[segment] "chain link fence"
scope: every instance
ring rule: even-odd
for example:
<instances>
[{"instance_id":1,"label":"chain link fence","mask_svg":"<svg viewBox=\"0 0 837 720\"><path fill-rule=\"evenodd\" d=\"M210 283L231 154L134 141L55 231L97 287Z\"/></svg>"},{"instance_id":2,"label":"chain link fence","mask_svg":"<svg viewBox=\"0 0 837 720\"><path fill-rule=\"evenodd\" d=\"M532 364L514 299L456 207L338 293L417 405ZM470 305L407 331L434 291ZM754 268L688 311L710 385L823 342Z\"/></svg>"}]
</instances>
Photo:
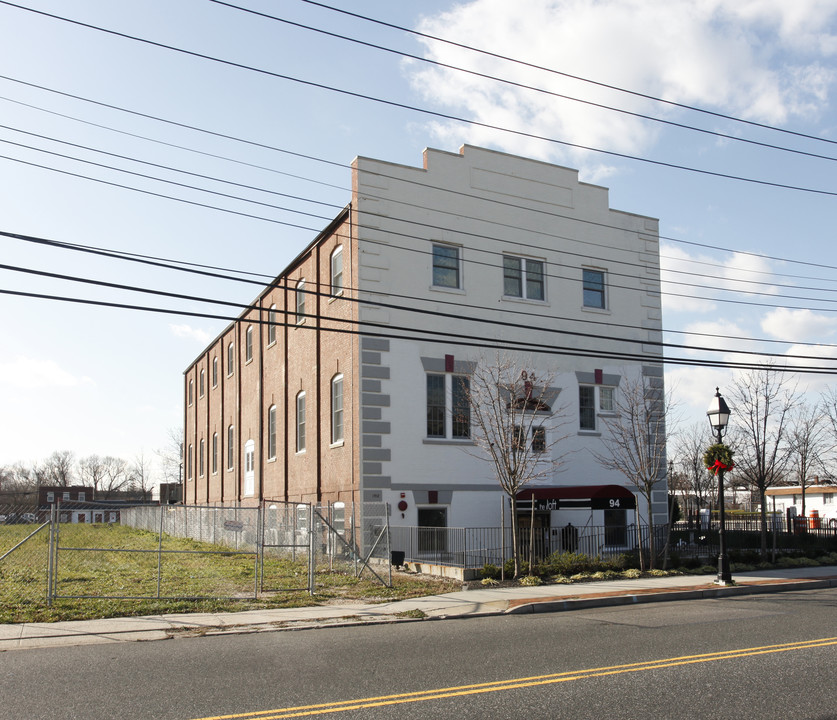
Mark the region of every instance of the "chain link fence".
<instances>
[{"instance_id":1,"label":"chain link fence","mask_svg":"<svg viewBox=\"0 0 837 720\"><path fill-rule=\"evenodd\" d=\"M36 505L0 505L0 606L10 608L35 603L42 603L47 596L47 569L49 561L49 523L40 521Z\"/></svg>"},{"instance_id":2,"label":"chain link fence","mask_svg":"<svg viewBox=\"0 0 837 720\"><path fill-rule=\"evenodd\" d=\"M7 608L62 599L141 599L182 600L256 598L263 594L299 591L315 593L325 574L346 573L358 577L367 570L383 584L391 586L389 530L386 505L372 507L365 513L349 504L314 505L302 503L266 502L256 508L165 505L130 506L114 503L57 503L45 507L25 506L0 506L0 600Z\"/></svg>"}]
</instances>

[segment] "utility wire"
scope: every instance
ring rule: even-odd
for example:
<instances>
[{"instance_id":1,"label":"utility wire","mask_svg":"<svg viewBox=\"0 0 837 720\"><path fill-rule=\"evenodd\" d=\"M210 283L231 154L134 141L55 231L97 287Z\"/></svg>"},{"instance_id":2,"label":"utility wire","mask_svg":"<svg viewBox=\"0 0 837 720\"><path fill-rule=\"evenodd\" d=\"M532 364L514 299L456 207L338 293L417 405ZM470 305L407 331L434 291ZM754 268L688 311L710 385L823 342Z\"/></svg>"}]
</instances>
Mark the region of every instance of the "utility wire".
<instances>
[{"instance_id":1,"label":"utility wire","mask_svg":"<svg viewBox=\"0 0 837 720\"><path fill-rule=\"evenodd\" d=\"M829 139L738 117L703 108L666 99L561 71L551 68L500 54L422 32L312 0L299 0L304 3L382 26L398 30L416 36L494 58L610 90L685 110L758 128L772 131L810 140L832 144L837 144L837 140ZM228 4L217 0L209 0L224 5Z\"/></svg>"},{"instance_id":2,"label":"utility wire","mask_svg":"<svg viewBox=\"0 0 837 720\"><path fill-rule=\"evenodd\" d=\"M186 294L169 292L143 287L39 270L0 263L0 270L4 270L118 290L142 293L160 297L236 307L244 312L265 310L260 304L245 304ZM458 312L443 312L437 309L423 309L410 305L403 305L375 300L344 297L347 301L361 305L372 305L376 307L431 317L435 320L442 319L461 320L503 328L521 329L520 321L503 321L479 316L469 317L461 315L461 305ZM630 344L703 351L708 350L703 347L657 341L644 338L628 338L609 336L608 340ZM821 356L789 355L745 350L727 349L727 353L799 360L822 360ZM603 337L601 333L584 332L541 326L540 330L547 333L597 340ZM331 292L311 291L306 284L304 295L331 299ZM289 289L287 277L281 282L273 282L269 288ZM340 322L356 322L351 320L319 315L316 319ZM400 330L416 329L386 324ZM295 313L287 309L279 311L286 315ZM539 320L551 319L540 315ZM461 334L452 333L450 337L457 337ZM412 300L423 300L423 298L408 298Z\"/></svg>"},{"instance_id":3,"label":"utility wire","mask_svg":"<svg viewBox=\"0 0 837 720\"><path fill-rule=\"evenodd\" d=\"M605 351L590 351L574 348L556 348L552 346L501 340L497 338L467 339L458 333L445 333L434 331L428 335L416 335L422 331L412 328L402 328L411 334L406 335L389 332L376 332L370 329L342 328L299 325L283 322L272 322L258 318L247 319L252 324L271 324L287 327L299 327L310 330L319 330L324 332L429 342L442 342L449 345L452 341L461 346L496 350L501 349L561 356L590 357L600 359L635 360L639 362L667 365L707 367L734 369L762 369L765 363L754 363L702 360L695 358L672 358ZM207 313L109 302L4 289L0 289L0 294L13 296L66 302L70 303L200 318L226 320L233 323L238 322L240 318ZM836 374L837 368L823 366L791 366L787 370L804 374ZM385 324L371 322L363 324L373 328L390 328ZM324 317L322 319L332 321L336 318Z\"/></svg>"},{"instance_id":4,"label":"utility wire","mask_svg":"<svg viewBox=\"0 0 837 720\"><path fill-rule=\"evenodd\" d=\"M222 133L121 107L109 104L7 76L0 75L0 79L6 80L99 106L212 136L270 150L291 156L340 168L351 169L350 165L327 159ZM837 266L753 252L686 240L670 236L660 235L658 239L726 253L732 253L757 258L812 267L837 270ZM96 124L67 115L55 113L60 116L119 133L165 145L234 162L242 162L231 158L214 155L190 148ZM545 210L533 209L531 211L614 230L613 226L587 219L577 218ZM347 188L292 174L291 177L349 192ZM763 271L747 270L747 272L828 281L828 278L811 278L783 273L763 273ZM381 174L383 178L396 179L420 187L432 187L418 181ZM486 199L461 191L447 190L450 194L482 200ZM492 199L493 204L502 204L514 208L520 208L516 204ZM691 260L691 265L696 262L713 267L726 267L703 261ZM32 105L20 103L50 113L54 112ZM282 172L261 166L255 168L281 173Z\"/></svg>"},{"instance_id":5,"label":"utility wire","mask_svg":"<svg viewBox=\"0 0 837 720\"><path fill-rule=\"evenodd\" d=\"M124 173L145 179L149 179L226 198L245 202L328 221L330 217L233 195L128 170L29 145L8 140L0 140L11 145L92 165L97 167ZM121 159L217 182L230 184L234 186L289 198L318 204L337 209L339 206L294 195L273 191L268 189L221 179L204 174L194 173L176 168L98 149L66 141L0 124L0 127L55 142ZM752 285L767 285L771 287L795 288L799 287L772 282L727 278L728 282ZM761 292L754 290L745 290L750 295L760 295L795 300L811 300L805 296L782 295L772 292ZM539 251L550 252L553 248L522 243L518 240L510 241L495 237L498 242L511 243L517 248L525 247ZM565 251L561 254L608 262L608 258L592 257L589 252L579 252ZM670 268L667 272L706 278L706 274ZM446 229L436 225L402 220L411 225L417 225L435 230ZM621 266L635 267L643 271L648 267L641 263L622 261ZM612 277L634 278L633 274L611 270L608 274ZM816 292L837 292L835 289L816 287L802 287L801 289ZM575 238L546 232L546 235L567 241L580 242ZM577 278L544 273L544 277L550 277L577 282ZM442 210L436 212L453 215L458 218L476 220L476 218ZM485 240L485 234L461 231L459 233ZM703 288L704 284L681 282L677 285L689 287ZM476 251L503 258L503 253L478 249ZM496 221L491 222L495 225L512 228L519 231L521 228ZM722 298L708 298L700 296L696 298L724 302L733 302ZM636 287L610 284L613 287L635 291ZM416 238L410 233L393 233L412 240ZM664 295L687 296L671 291L662 291ZM741 292L741 289L721 288L724 292ZM611 228L611 226L593 221L580 221ZM402 202L406 206L422 208L414 203ZM467 262L480 264L479 261L467 260ZM837 302L826 298L823 302ZM604 247L600 244L589 243L598 247ZM373 216L384 217L374 213L368 213ZM401 248L407 250L415 250L412 248ZM537 235L545 235L541 231Z\"/></svg>"},{"instance_id":6,"label":"utility wire","mask_svg":"<svg viewBox=\"0 0 837 720\"><path fill-rule=\"evenodd\" d=\"M0 231L0 235L22 241L75 251L90 253L107 257L220 279L247 283L263 288L278 287L276 276L221 267L204 265L176 260L74 244L4 231ZM801 342L776 339L723 335L702 332L677 330L666 328L662 332L669 334L682 334L699 337L776 344L790 344L813 347L837 347L837 345L819 342ZM585 318L584 319L552 315L552 319L568 322L612 328L635 330L647 330L639 326ZM394 297L411 303L428 299L391 292L374 291L363 289L363 293L368 296ZM485 307L459 302L449 301L433 298L430 302L436 305L470 309L481 312L485 312ZM496 308L492 312L541 319L542 313ZM251 276L256 279L234 276L229 273ZM359 288L348 286L347 290L360 292Z\"/></svg>"},{"instance_id":7,"label":"utility wire","mask_svg":"<svg viewBox=\"0 0 837 720\"><path fill-rule=\"evenodd\" d=\"M837 196L837 192L763 180L682 165L584 145L521 130L517 130L407 104L341 88L216 57L117 31L44 11L26 7L6 0L0 0L0 4L23 10L78 26L178 53L314 88L413 112L527 138L628 160L720 178L764 186L828 196Z\"/></svg>"},{"instance_id":8,"label":"utility wire","mask_svg":"<svg viewBox=\"0 0 837 720\"><path fill-rule=\"evenodd\" d=\"M636 112L548 90L547 89L446 63L338 33L219 0L209 0L216 4L293 27L309 31L420 62L489 80L509 86L534 92L669 126L741 143L828 161L837 161L837 157L810 152L769 143L711 130Z\"/></svg>"}]
</instances>

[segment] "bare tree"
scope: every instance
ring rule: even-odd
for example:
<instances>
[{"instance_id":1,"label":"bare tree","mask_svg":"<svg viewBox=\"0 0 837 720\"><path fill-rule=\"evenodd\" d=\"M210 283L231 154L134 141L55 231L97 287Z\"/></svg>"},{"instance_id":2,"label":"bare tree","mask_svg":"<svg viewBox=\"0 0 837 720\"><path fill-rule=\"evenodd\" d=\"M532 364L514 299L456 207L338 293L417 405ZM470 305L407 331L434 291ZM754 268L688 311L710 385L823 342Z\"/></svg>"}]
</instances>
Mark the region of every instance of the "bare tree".
<instances>
[{"instance_id":1,"label":"bare tree","mask_svg":"<svg viewBox=\"0 0 837 720\"><path fill-rule=\"evenodd\" d=\"M160 460L160 465L165 483L182 483L183 453L183 429L180 427L169 429L168 434L168 442L164 447L154 451Z\"/></svg>"},{"instance_id":2,"label":"bare tree","mask_svg":"<svg viewBox=\"0 0 837 720\"><path fill-rule=\"evenodd\" d=\"M672 414L671 402L665 395L661 379L643 375L637 379L625 379L620 386L614 406L615 416L601 418L606 430L602 438L604 449L592 453L603 467L620 472L632 483L645 501L648 513L650 567L655 567L657 553L653 507L653 495L655 491L665 490L667 431L667 420ZM640 546L641 568L645 566L644 554ZM637 515L639 521L640 509L637 503ZM642 541L642 533L640 528L639 537Z\"/></svg>"},{"instance_id":3,"label":"bare tree","mask_svg":"<svg viewBox=\"0 0 837 720\"><path fill-rule=\"evenodd\" d=\"M112 494L125 489L132 483L132 476L127 462L123 459L110 456L106 456L102 461L104 472L101 485L101 490L105 499L109 499Z\"/></svg>"},{"instance_id":4,"label":"bare tree","mask_svg":"<svg viewBox=\"0 0 837 720\"><path fill-rule=\"evenodd\" d=\"M94 497L101 491L104 480L105 472L104 459L100 456L94 454L80 459L78 464L79 470L79 474L83 484L94 489Z\"/></svg>"},{"instance_id":5,"label":"bare tree","mask_svg":"<svg viewBox=\"0 0 837 720\"><path fill-rule=\"evenodd\" d=\"M818 403L813 404L801 401L792 414L789 428L788 439L791 455L791 465L795 468L801 490L801 515L806 516L806 489L809 485L810 476L823 471L825 467L824 459L829 441L828 425L824 421L822 409Z\"/></svg>"},{"instance_id":6,"label":"bare tree","mask_svg":"<svg viewBox=\"0 0 837 720\"><path fill-rule=\"evenodd\" d=\"M140 452L134 459L129 470L131 481L131 488L141 493L143 503L147 502L150 497L152 486L152 479L151 464L149 459L145 457L144 453Z\"/></svg>"},{"instance_id":7,"label":"bare tree","mask_svg":"<svg viewBox=\"0 0 837 720\"><path fill-rule=\"evenodd\" d=\"M795 381L781 369L772 364L759 369L751 370L744 374L734 383L731 395L731 420L736 430L730 443L736 451L735 474L758 493L760 502L761 548L762 556L767 557L767 542L766 489L782 481L790 464L791 452L789 441L791 413L799 401L799 393Z\"/></svg>"},{"instance_id":8,"label":"bare tree","mask_svg":"<svg viewBox=\"0 0 837 720\"><path fill-rule=\"evenodd\" d=\"M67 487L73 484L75 480L73 467L75 463L74 454L70 451L55 451L41 464L33 466L33 472L39 485Z\"/></svg>"},{"instance_id":9,"label":"bare tree","mask_svg":"<svg viewBox=\"0 0 837 720\"><path fill-rule=\"evenodd\" d=\"M829 466L823 470L828 482L833 482L837 481L834 472L829 469L834 463L834 456L837 449L837 389L830 387L821 394L819 405L822 412L823 422L827 425L830 437L829 448L827 452L830 458Z\"/></svg>"},{"instance_id":10,"label":"bare tree","mask_svg":"<svg viewBox=\"0 0 837 720\"><path fill-rule=\"evenodd\" d=\"M694 497L698 508L709 505L715 492L716 484L713 475L707 473L704 465L703 458L707 445L711 443L711 439L708 424L694 423L683 432L677 436L673 443L674 462L679 471L678 476L682 482L681 490Z\"/></svg>"},{"instance_id":11,"label":"bare tree","mask_svg":"<svg viewBox=\"0 0 837 720\"><path fill-rule=\"evenodd\" d=\"M472 455L492 464L498 484L511 500L511 523L515 578L520 575L519 525L516 505L518 495L525 486L536 480L552 476L564 461L556 446L567 436L561 434L561 427L567 423L553 407L560 391L551 385L554 377L551 373L536 375L531 367L498 354L492 362L481 360L471 377L457 377L458 387L454 388L455 397L465 398L466 404L458 408L455 398L453 423L464 422L463 411L471 410L470 435L479 452Z\"/></svg>"}]
</instances>

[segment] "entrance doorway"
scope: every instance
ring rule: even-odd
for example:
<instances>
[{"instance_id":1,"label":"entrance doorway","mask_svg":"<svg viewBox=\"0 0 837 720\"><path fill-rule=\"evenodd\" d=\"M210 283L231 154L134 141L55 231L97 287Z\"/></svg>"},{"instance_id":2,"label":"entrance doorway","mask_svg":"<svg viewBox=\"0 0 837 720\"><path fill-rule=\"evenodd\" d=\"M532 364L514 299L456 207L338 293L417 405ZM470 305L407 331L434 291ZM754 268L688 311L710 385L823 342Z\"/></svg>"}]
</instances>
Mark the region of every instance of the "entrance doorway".
<instances>
[{"instance_id":1,"label":"entrance doorway","mask_svg":"<svg viewBox=\"0 0 837 720\"><path fill-rule=\"evenodd\" d=\"M432 506L434 507L417 507L418 518L418 551L435 553L447 551L447 507Z\"/></svg>"}]
</instances>

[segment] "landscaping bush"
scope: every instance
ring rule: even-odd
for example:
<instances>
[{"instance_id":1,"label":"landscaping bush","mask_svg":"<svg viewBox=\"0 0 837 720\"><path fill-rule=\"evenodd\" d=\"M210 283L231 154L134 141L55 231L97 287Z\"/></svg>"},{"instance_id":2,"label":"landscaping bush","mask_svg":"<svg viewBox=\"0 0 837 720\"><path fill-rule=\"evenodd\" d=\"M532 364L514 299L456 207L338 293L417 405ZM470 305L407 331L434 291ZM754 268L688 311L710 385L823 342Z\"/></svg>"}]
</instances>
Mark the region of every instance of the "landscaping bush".
<instances>
[{"instance_id":1,"label":"landscaping bush","mask_svg":"<svg viewBox=\"0 0 837 720\"><path fill-rule=\"evenodd\" d=\"M543 569L550 574L570 576L580 573L595 571L601 569L601 563L598 559L594 560L582 553L563 552L557 553L557 552L550 555L543 563Z\"/></svg>"},{"instance_id":2,"label":"landscaping bush","mask_svg":"<svg viewBox=\"0 0 837 720\"><path fill-rule=\"evenodd\" d=\"M481 571L481 577L487 579L491 579L498 580L501 576L501 572L500 568L495 565L486 562Z\"/></svg>"}]
</instances>

